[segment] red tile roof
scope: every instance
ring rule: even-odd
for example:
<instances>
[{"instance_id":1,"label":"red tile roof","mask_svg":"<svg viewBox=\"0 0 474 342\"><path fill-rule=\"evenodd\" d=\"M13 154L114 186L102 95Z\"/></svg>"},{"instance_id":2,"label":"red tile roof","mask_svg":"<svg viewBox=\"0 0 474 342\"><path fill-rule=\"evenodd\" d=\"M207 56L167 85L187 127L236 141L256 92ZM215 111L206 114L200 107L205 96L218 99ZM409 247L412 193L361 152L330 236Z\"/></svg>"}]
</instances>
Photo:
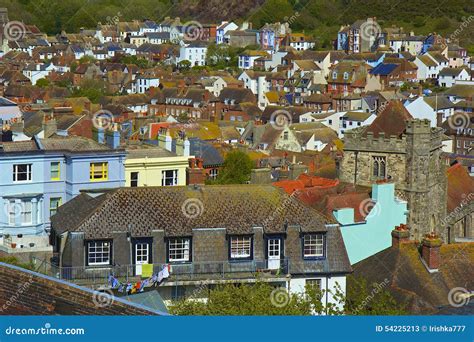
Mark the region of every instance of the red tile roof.
<instances>
[{"instance_id":1,"label":"red tile roof","mask_svg":"<svg viewBox=\"0 0 474 342\"><path fill-rule=\"evenodd\" d=\"M469 174L466 168L461 165L462 164L457 163L449 168L447 171L448 191L447 193L448 197L448 201L447 205L449 213L453 211L464 203L468 204L469 200L470 201L468 197L474 195L474 180Z\"/></svg>"},{"instance_id":2,"label":"red tile roof","mask_svg":"<svg viewBox=\"0 0 474 342\"><path fill-rule=\"evenodd\" d=\"M372 123L372 124L367 127L364 133L365 136L369 132L373 132L374 137L378 137L380 132L385 132L385 136L388 137L394 135L398 137L402 135L406 128L406 121L413 118L411 114L407 110L401 102L396 100L391 100L386 106L383 110Z\"/></svg>"}]
</instances>

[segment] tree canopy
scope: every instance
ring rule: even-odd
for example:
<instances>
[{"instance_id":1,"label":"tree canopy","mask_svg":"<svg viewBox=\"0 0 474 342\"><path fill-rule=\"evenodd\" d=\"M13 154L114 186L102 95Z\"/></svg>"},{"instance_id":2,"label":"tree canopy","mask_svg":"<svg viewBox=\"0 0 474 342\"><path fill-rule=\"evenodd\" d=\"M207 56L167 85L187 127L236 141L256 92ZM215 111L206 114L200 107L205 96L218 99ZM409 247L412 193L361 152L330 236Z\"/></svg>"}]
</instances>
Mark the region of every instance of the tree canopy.
<instances>
[{"instance_id":1,"label":"tree canopy","mask_svg":"<svg viewBox=\"0 0 474 342\"><path fill-rule=\"evenodd\" d=\"M217 179L214 183L221 184L243 184L250 180L251 171L254 166L253 162L248 155L244 152L237 150L235 150L228 153L225 158L224 164L222 169L219 173Z\"/></svg>"}]
</instances>

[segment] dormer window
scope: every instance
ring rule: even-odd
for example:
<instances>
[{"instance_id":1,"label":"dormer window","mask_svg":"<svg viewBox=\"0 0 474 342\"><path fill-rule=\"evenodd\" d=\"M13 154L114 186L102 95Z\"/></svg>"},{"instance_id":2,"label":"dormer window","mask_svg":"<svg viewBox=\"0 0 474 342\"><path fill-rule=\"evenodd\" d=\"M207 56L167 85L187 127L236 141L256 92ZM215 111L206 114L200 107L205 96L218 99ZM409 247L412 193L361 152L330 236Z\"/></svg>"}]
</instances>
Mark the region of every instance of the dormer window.
<instances>
[{"instance_id":1,"label":"dormer window","mask_svg":"<svg viewBox=\"0 0 474 342\"><path fill-rule=\"evenodd\" d=\"M229 243L229 251L230 259L241 260L252 259L252 236L231 236Z\"/></svg>"},{"instance_id":2,"label":"dormer window","mask_svg":"<svg viewBox=\"0 0 474 342\"><path fill-rule=\"evenodd\" d=\"M321 233L312 233L310 234L305 234L303 237L303 255L304 259L321 258L325 256L325 235Z\"/></svg>"},{"instance_id":3,"label":"dormer window","mask_svg":"<svg viewBox=\"0 0 474 342\"><path fill-rule=\"evenodd\" d=\"M348 80L349 76L350 75L346 72L344 72L344 77L343 75L344 79L344 80Z\"/></svg>"},{"instance_id":4,"label":"dormer window","mask_svg":"<svg viewBox=\"0 0 474 342\"><path fill-rule=\"evenodd\" d=\"M337 72L333 72L332 74L332 78L335 79L337 78Z\"/></svg>"}]
</instances>

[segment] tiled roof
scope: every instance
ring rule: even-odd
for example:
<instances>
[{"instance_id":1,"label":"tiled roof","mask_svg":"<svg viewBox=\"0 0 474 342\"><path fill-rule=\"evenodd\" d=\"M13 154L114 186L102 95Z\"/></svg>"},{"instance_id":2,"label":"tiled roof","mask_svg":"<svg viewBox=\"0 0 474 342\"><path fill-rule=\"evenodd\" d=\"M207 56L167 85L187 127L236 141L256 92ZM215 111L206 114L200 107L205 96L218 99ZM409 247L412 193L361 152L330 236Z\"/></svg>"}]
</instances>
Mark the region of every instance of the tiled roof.
<instances>
[{"instance_id":1,"label":"tiled roof","mask_svg":"<svg viewBox=\"0 0 474 342\"><path fill-rule=\"evenodd\" d=\"M42 145L44 150L51 151L57 151L80 152L103 151L110 151L110 148L91 139L86 138L78 136L61 136L55 135L45 139L40 139Z\"/></svg>"},{"instance_id":2,"label":"tiled roof","mask_svg":"<svg viewBox=\"0 0 474 342\"><path fill-rule=\"evenodd\" d=\"M365 129L364 133L365 135L369 132L373 132L374 137L378 137L379 133L384 132L386 137L394 135L398 137L402 135L406 128L406 121L413 118L411 115L400 101L392 100L387 105L381 113L377 115L377 118Z\"/></svg>"},{"instance_id":3,"label":"tiled roof","mask_svg":"<svg viewBox=\"0 0 474 342\"><path fill-rule=\"evenodd\" d=\"M6 142L3 143L3 152L7 152L5 153L11 152L15 153L16 152L22 152L35 151L39 150L36 144L33 140L30 140L26 141Z\"/></svg>"},{"instance_id":4,"label":"tiled roof","mask_svg":"<svg viewBox=\"0 0 474 342\"><path fill-rule=\"evenodd\" d=\"M447 208L449 213L453 212L457 207L461 207L464 202L465 206L469 200L468 196L474 194L474 178L470 176L466 168L464 168L461 164L457 163L451 167L447 170L448 192L447 190L448 199Z\"/></svg>"},{"instance_id":5,"label":"tiled roof","mask_svg":"<svg viewBox=\"0 0 474 342\"><path fill-rule=\"evenodd\" d=\"M285 224L300 226L303 232L319 231L323 232L327 230L325 224L334 223L295 199L291 198L281 190L269 185L226 185L228 186L181 187L163 187L121 188L110 191L95 198L85 194L81 195L61 206L57 214L52 217L52 226L58 234L67 231L83 232L86 239L112 238L112 232L126 232L131 226L132 236L151 236L152 230L164 230L166 236L191 236L193 228L226 228L228 234L251 234L254 227L263 227L264 232L285 232ZM186 200L197 205L200 215L191 219L185 215Z\"/></svg>"}]
</instances>

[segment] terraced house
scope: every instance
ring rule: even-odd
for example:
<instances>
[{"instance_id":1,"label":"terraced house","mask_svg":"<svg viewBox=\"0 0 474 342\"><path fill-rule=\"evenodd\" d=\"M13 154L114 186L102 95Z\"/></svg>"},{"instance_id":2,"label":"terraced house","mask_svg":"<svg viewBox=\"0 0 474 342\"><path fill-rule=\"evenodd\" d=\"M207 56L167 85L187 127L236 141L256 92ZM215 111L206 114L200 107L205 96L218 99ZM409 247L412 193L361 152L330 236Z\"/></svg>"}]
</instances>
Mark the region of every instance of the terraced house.
<instances>
[{"instance_id":1,"label":"terraced house","mask_svg":"<svg viewBox=\"0 0 474 342\"><path fill-rule=\"evenodd\" d=\"M157 288L161 296L167 300L196 295L203 286L207 288L223 282L244 283L255 282L257 278L275 285L285 287L294 292L303 292L306 284L315 284L334 293L337 286L344 292L346 275L352 271L338 224L298 201L281 190L269 185L230 185L226 186L210 186L123 188L92 194L84 193L59 208L58 213L52 217L52 234L55 250L60 256L59 275L76 282L90 283L93 279L106 284L110 273L127 282L141 275L143 264L153 264L155 271L160 270L163 264L170 264L170 276ZM327 303L334 300L330 292L323 299Z\"/></svg>"},{"instance_id":2,"label":"terraced house","mask_svg":"<svg viewBox=\"0 0 474 342\"><path fill-rule=\"evenodd\" d=\"M2 241L6 234L11 236L12 243L20 247L41 242L48 245L47 236L50 226L50 216L55 214L59 206L75 197L83 190L125 186L123 162L125 158L125 150L113 150L106 146L89 139L81 137L67 137L54 135L50 138L42 139L35 137L31 140L16 142L3 142L0 149L0 203L3 210L0 210L0 232Z\"/></svg>"}]
</instances>

